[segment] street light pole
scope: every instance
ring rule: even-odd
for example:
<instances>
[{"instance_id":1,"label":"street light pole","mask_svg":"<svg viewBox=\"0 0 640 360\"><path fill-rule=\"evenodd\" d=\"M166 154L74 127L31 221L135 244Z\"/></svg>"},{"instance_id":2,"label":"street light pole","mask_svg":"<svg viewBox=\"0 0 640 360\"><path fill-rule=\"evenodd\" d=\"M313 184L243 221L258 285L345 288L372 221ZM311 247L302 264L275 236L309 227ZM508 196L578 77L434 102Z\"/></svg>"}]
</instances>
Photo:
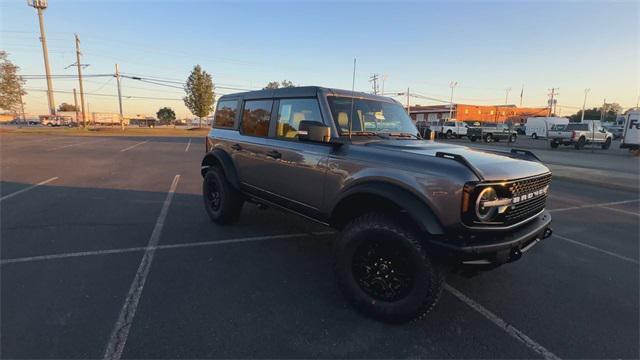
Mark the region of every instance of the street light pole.
<instances>
[{"instance_id":1,"label":"street light pole","mask_svg":"<svg viewBox=\"0 0 640 360\"><path fill-rule=\"evenodd\" d=\"M85 105L83 85L82 74L81 70L82 66L80 59L81 52L80 51L80 40L77 34L74 34L75 38L77 66L79 85L80 97L82 114L83 122L83 127L86 127L86 118Z\"/></svg>"},{"instance_id":2,"label":"street light pole","mask_svg":"<svg viewBox=\"0 0 640 360\"><path fill-rule=\"evenodd\" d=\"M124 126L123 109L122 105L121 88L119 66L117 63L115 66L117 85L118 96L119 106L119 113L121 128L122 131L124 131Z\"/></svg>"},{"instance_id":3,"label":"street light pole","mask_svg":"<svg viewBox=\"0 0 640 360\"><path fill-rule=\"evenodd\" d=\"M590 88L586 88L585 90L584 88L584 98L583 102L581 118L581 122L584 122L585 111L587 95L590 91L591 90Z\"/></svg>"},{"instance_id":4,"label":"street light pole","mask_svg":"<svg viewBox=\"0 0 640 360\"><path fill-rule=\"evenodd\" d=\"M453 98L454 88L457 87L458 83L454 81L451 81L449 85L451 89L450 102L450 107L449 105L450 110L449 115L449 121L451 121L453 112Z\"/></svg>"},{"instance_id":5,"label":"street light pole","mask_svg":"<svg viewBox=\"0 0 640 360\"><path fill-rule=\"evenodd\" d=\"M506 106L508 103L508 98L509 94L512 89L511 87L510 87L506 89L505 104Z\"/></svg>"},{"instance_id":6,"label":"street light pole","mask_svg":"<svg viewBox=\"0 0 640 360\"><path fill-rule=\"evenodd\" d=\"M47 95L49 110L50 115L55 115L56 111L54 98L52 81L48 56L48 51L45 32L43 14L43 10L47 8L47 0L27 0L27 4L32 7L34 7L37 11L39 22L40 34L41 34L40 38L42 46L45 69L46 78L47 84Z\"/></svg>"}]
</instances>

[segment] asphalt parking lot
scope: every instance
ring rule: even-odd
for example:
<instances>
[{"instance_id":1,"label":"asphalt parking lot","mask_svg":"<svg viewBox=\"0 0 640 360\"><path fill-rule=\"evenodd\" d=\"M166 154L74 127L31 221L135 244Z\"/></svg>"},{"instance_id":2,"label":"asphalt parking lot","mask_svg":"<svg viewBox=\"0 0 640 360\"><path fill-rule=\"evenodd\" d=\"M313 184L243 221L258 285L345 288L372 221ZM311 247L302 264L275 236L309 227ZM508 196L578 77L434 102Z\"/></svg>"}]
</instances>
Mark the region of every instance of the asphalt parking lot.
<instances>
[{"instance_id":1,"label":"asphalt parking lot","mask_svg":"<svg viewBox=\"0 0 640 360\"><path fill-rule=\"evenodd\" d=\"M201 197L200 162L204 148L202 138L69 137L4 134L0 136L0 252L0 309L1 357L6 358L148 358L639 358L639 258L640 194L563 180L553 180L548 206L554 218L554 235L534 248L519 261L469 279L451 273L440 302L426 319L403 325L387 325L361 316L346 303L332 279L331 230L297 217L246 205L239 223L224 227L211 223L204 212Z\"/></svg>"}]
</instances>

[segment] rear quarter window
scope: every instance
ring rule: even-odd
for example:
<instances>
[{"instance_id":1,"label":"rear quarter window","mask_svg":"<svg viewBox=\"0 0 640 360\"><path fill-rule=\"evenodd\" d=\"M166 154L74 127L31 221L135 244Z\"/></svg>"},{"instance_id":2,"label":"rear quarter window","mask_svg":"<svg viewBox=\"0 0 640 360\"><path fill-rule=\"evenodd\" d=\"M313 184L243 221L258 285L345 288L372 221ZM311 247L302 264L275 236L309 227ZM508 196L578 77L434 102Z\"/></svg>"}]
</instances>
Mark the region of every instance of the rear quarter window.
<instances>
[{"instance_id":1,"label":"rear quarter window","mask_svg":"<svg viewBox=\"0 0 640 360\"><path fill-rule=\"evenodd\" d=\"M213 127L220 128L234 128L236 114L237 114L238 100L223 100L218 103L217 109L214 118Z\"/></svg>"}]
</instances>

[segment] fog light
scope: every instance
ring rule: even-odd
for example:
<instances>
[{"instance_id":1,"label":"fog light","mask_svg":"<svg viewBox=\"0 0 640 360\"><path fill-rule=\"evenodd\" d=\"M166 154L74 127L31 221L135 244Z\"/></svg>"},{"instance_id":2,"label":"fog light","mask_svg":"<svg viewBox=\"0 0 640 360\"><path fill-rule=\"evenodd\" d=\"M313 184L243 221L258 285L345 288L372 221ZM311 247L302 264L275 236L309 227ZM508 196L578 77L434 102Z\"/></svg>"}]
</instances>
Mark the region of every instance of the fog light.
<instances>
[{"instance_id":1,"label":"fog light","mask_svg":"<svg viewBox=\"0 0 640 360\"><path fill-rule=\"evenodd\" d=\"M492 187L487 187L481 191L476 201L475 211L477 216L478 220L484 222L489 221L494 218L498 210L497 206L487 206L484 204L493 202L499 199L496 192Z\"/></svg>"}]
</instances>

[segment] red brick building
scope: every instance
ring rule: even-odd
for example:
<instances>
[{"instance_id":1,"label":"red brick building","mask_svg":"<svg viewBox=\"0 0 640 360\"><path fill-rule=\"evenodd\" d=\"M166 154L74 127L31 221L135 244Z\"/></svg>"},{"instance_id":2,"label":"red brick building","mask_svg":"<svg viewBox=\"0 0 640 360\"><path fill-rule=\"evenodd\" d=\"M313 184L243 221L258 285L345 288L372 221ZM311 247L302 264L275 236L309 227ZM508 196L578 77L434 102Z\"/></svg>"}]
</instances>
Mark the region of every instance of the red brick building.
<instances>
[{"instance_id":1,"label":"red brick building","mask_svg":"<svg viewBox=\"0 0 640 360\"><path fill-rule=\"evenodd\" d=\"M500 123L508 121L512 121L515 123L524 123L528 117L548 116L548 108L519 108L514 105L498 105L494 106L459 104L453 104L452 118L460 121L471 122L495 122ZM423 106L418 105L410 107L410 116L415 121L443 121L449 119L450 109L450 104L445 105Z\"/></svg>"}]
</instances>

